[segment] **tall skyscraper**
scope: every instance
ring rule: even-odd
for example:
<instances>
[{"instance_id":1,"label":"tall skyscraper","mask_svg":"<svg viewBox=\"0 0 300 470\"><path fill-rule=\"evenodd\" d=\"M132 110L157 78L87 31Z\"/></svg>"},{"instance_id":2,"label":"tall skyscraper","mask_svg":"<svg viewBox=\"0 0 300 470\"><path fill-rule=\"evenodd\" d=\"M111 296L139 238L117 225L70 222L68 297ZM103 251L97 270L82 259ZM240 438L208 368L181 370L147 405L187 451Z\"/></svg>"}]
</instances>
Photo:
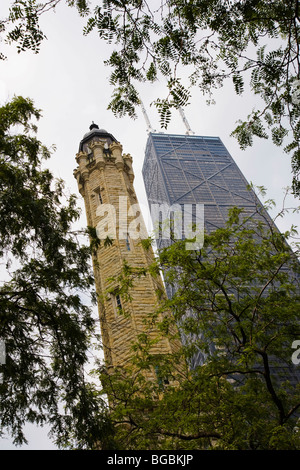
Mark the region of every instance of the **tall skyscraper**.
<instances>
[{"instance_id":1,"label":"tall skyscraper","mask_svg":"<svg viewBox=\"0 0 300 470\"><path fill-rule=\"evenodd\" d=\"M208 137L189 135L179 135L159 133L150 133L147 142L142 173L151 214L153 214L152 206L157 204L178 205L204 205L204 230L209 233L219 227L223 227L228 217L228 209L234 206L243 207L246 215L256 217L258 199L253 190L249 190L249 185L242 173L222 142L219 137ZM168 241L161 239L157 239L158 247L166 245Z\"/></svg>"},{"instance_id":2,"label":"tall skyscraper","mask_svg":"<svg viewBox=\"0 0 300 470\"><path fill-rule=\"evenodd\" d=\"M93 123L81 141L76 159L78 166L74 171L80 193L84 199L88 226L93 227L101 241L93 260L100 321L105 360L107 367L124 366L133 354L132 346L137 340L139 334L146 333L150 339L157 336L155 325L149 326L145 322L158 307L158 290L163 291L164 287L161 278L154 278L148 274L135 279L134 284L130 291L130 300L120 294L117 278L121 273L125 261L133 268L146 268L153 260L153 250L145 250L140 242L140 238L146 237L141 232L144 226L141 214L138 213L138 203L133 184L134 178L131 155L123 153L121 144L110 134ZM169 342L165 337L152 346L151 354L167 354L179 347L178 343ZM104 244L108 235L110 243Z\"/></svg>"},{"instance_id":3,"label":"tall skyscraper","mask_svg":"<svg viewBox=\"0 0 300 470\"><path fill-rule=\"evenodd\" d=\"M257 197L219 137L168 134L162 133L149 133L145 153L145 157L142 171L146 193L153 223L157 246L159 249L170 245L171 239L167 230L158 230L162 223L162 218L166 219L166 206L171 209L182 208L183 219L190 215L190 222L198 223L198 229L208 233L224 225L228 219L228 210L234 206L243 208L245 217L258 218L257 207L260 203ZM173 294L174 288L167 284L166 289L169 298ZM186 236L183 225L181 232L182 238ZM266 211L264 217L269 217ZM165 225L169 222L164 220Z\"/></svg>"},{"instance_id":4,"label":"tall skyscraper","mask_svg":"<svg viewBox=\"0 0 300 470\"><path fill-rule=\"evenodd\" d=\"M219 137L157 133L149 133L146 146L144 163L142 170L148 202L155 230L158 249L172 244L171 238L164 238L163 231L157 232L158 213L157 205L161 206L165 205L170 208L203 205L204 213L203 228L207 234L217 229L223 227L228 219L228 211L231 207L236 206L243 209L249 224L262 217L275 227L268 213L262 206L258 198ZM205 359L200 350L192 361L192 367L202 363ZM172 297L175 287L166 284L167 296ZM188 310L185 314L193 316L193 312ZM194 211L194 221L197 221L197 212ZM183 341L189 341L189 338L182 336Z\"/></svg>"}]
</instances>

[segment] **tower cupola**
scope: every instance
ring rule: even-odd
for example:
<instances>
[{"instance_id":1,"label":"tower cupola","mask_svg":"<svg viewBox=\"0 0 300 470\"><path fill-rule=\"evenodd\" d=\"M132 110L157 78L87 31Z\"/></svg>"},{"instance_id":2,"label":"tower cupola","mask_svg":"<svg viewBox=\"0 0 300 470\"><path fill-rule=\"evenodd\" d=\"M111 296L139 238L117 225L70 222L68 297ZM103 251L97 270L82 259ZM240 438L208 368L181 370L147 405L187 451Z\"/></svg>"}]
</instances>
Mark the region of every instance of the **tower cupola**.
<instances>
[{"instance_id":1,"label":"tower cupola","mask_svg":"<svg viewBox=\"0 0 300 470\"><path fill-rule=\"evenodd\" d=\"M83 138L80 142L79 147L79 152L85 151L86 153L88 150L88 148L91 143L102 142L106 143L108 146L113 143L113 142L118 143L114 136L106 131L105 129L99 129L99 126L93 122L92 123L89 127L90 131L85 134L84 134Z\"/></svg>"}]
</instances>

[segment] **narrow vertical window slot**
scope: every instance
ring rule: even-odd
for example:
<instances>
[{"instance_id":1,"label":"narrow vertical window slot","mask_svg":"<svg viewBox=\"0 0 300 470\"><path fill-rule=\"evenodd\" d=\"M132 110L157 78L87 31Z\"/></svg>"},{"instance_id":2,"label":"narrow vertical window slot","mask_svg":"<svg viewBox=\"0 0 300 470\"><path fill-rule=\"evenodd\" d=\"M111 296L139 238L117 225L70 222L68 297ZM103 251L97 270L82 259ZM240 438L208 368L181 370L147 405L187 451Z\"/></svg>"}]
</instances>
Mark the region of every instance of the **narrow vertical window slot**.
<instances>
[{"instance_id":1,"label":"narrow vertical window slot","mask_svg":"<svg viewBox=\"0 0 300 470\"><path fill-rule=\"evenodd\" d=\"M117 319L119 314L123 313L122 312L122 303L121 298L119 294L115 293L116 294L111 294L111 299L113 306L115 317Z\"/></svg>"},{"instance_id":2,"label":"narrow vertical window slot","mask_svg":"<svg viewBox=\"0 0 300 470\"><path fill-rule=\"evenodd\" d=\"M122 306L121 299L119 294L116 294L115 298L116 300L116 306L119 313L122 309Z\"/></svg>"},{"instance_id":3,"label":"narrow vertical window slot","mask_svg":"<svg viewBox=\"0 0 300 470\"><path fill-rule=\"evenodd\" d=\"M131 251L131 244L129 235L127 232L126 239L126 245L127 251Z\"/></svg>"}]
</instances>

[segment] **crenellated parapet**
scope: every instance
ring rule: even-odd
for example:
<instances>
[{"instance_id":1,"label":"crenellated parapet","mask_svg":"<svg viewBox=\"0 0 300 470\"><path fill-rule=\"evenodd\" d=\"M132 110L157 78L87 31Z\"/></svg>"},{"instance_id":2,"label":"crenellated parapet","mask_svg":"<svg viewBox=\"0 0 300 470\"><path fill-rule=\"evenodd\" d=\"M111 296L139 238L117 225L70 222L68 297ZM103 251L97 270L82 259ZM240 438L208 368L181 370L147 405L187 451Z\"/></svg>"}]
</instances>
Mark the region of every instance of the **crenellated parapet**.
<instances>
[{"instance_id":1,"label":"crenellated parapet","mask_svg":"<svg viewBox=\"0 0 300 470\"><path fill-rule=\"evenodd\" d=\"M134 174L132 164L132 158L130 154L123 154L123 146L118 142L114 142L110 143L102 137L102 139L98 141L93 139L89 144L89 142L84 145L85 151L82 150L76 154L76 161L78 166L74 171L74 175L79 185L84 186L84 182L87 177L82 175L90 174L91 170L94 169L103 170L107 164L109 166L114 165L119 170L125 172L131 185L134 180Z\"/></svg>"}]
</instances>

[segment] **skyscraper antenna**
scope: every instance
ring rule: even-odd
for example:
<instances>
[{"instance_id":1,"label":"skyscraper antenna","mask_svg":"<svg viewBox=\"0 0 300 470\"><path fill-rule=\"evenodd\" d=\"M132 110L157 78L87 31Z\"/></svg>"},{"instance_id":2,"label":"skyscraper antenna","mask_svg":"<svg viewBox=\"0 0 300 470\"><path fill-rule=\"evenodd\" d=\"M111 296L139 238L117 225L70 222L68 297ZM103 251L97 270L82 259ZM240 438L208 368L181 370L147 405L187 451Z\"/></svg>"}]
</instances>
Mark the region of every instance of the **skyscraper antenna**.
<instances>
[{"instance_id":1,"label":"skyscraper antenna","mask_svg":"<svg viewBox=\"0 0 300 470\"><path fill-rule=\"evenodd\" d=\"M195 134L190 127L190 126L187 120L183 110L180 106L178 109L184 123L187 130L186 134L190 135Z\"/></svg>"},{"instance_id":2,"label":"skyscraper antenna","mask_svg":"<svg viewBox=\"0 0 300 470\"><path fill-rule=\"evenodd\" d=\"M148 116L146 110L142 101L141 99L140 102L140 103L143 114L147 125L147 133L154 132L156 132L152 127Z\"/></svg>"}]
</instances>

